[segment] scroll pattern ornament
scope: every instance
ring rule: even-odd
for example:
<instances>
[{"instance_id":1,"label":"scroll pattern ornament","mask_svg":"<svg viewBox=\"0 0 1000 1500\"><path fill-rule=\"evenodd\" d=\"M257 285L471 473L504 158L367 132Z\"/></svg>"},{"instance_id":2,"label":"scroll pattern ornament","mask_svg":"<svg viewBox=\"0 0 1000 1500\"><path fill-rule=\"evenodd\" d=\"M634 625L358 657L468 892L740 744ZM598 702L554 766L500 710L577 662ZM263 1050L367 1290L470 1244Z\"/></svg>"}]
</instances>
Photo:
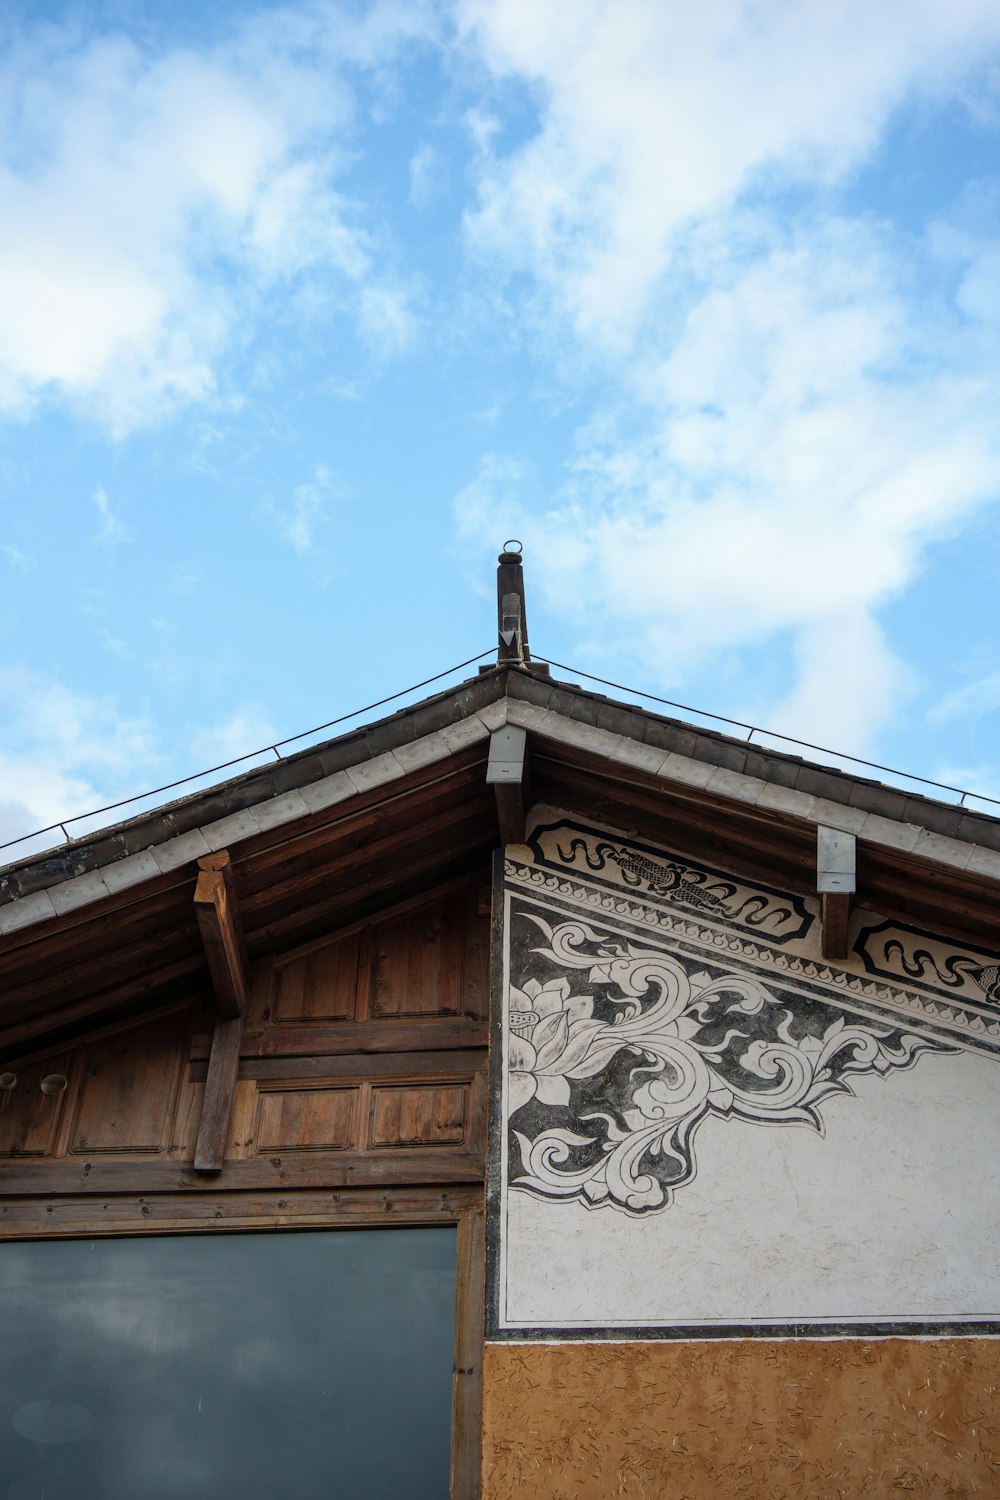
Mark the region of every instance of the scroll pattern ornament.
<instances>
[{"instance_id":1,"label":"scroll pattern ornament","mask_svg":"<svg viewBox=\"0 0 1000 1500\"><path fill-rule=\"evenodd\" d=\"M512 1128L510 1184L548 1198L579 1198L589 1207L610 1206L637 1216L668 1207L676 1190L695 1178L694 1133L709 1113L759 1124L803 1123L823 1132L819 1105L832 1094L852 1094L848 1075L911 1067L922 1050L953 1051L949 1045L895 1028L882 1028L861 1017L847 1019L836 1007L773 992L747 974L689 972L677 958L572 919L552 926L534 911L522 917L541 931L546 943L532 949L527 966L549 974L510 986L508 1017L508 1116Z\"/></svg>"}]
</instances>

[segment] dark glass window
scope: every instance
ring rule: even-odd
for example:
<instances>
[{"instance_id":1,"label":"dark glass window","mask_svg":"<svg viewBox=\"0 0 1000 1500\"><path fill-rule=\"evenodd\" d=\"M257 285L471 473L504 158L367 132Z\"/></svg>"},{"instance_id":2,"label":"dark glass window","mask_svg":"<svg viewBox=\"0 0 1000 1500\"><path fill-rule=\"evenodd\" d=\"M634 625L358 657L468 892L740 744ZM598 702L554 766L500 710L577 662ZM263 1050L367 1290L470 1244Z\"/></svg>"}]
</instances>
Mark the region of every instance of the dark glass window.
<instances>
[{"instance_id":1,"label":"dark glass window","mask_svg":"<svg viewBox=\"0 0 1000 1500\"><path fill-rule=\"evenodd\" d=\"M0 1500L339 1500L447 1500L456 1244L454 1228L407 1228L0 1244Z\"/></svg>"}]
</instances>

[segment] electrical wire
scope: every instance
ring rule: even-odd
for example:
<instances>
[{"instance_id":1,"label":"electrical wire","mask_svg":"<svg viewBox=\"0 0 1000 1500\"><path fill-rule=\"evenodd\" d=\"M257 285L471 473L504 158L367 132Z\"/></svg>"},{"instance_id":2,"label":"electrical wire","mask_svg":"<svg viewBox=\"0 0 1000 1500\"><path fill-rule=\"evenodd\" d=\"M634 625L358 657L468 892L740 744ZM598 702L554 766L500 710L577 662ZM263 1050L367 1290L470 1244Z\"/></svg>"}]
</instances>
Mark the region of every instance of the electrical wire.
<instances>
[{"instance_id":1,"label":"electrical wire","mask_svg":"<svg viewBox=\"0 0 1000 1500\"><path fill-rule=\"evenodd\" d=\"M379 708L454 674L494 653L497 647L492 646L472 657L402 690L313 728L267 745L259 749L150 790L62 820L0 844L0 849L6 849L61 828L68 841L67 825L95 817L167 792L253 759L272 750L281 760L281 748L307 738Z\"/></svg>"},{"instance_id":2,"label":"electrical wire","mask_svg":"<svg viewBox=\"0 0 1000 1500\"><path fill-rule=\"evenodd\" d=\"M472 657L406 688L320 725L156 788L56 822L0 844L1 851L60 829L69 842L68 825L102 815L178 788L256 758L271 751L281 759L281 749L377 709L452 675L492 654L496 648L491 646ZM689 705L616 682L536 654L532 659L534 663L545 665L626 694L749 732L748 739L757 734L899 778L958 795L963 805L968 797L1000 807L1000 800L928 778L909 773L872 761Z\"/></svg>"},{"instance_id":3,"label":"electrical wire","mask_svg":"<svg viewBox=\"0 0 1000 1500\"><path fill-rule=\"evenodd\" d=\"M889 775L954 793L960 796L963 805L967 796L1000 807L1000 799L995 798L900 770L856 756L802 740L709 711L699 709L603 678L574 667L533 655L533 661L570 673L601 685L701 717L749 731L747 738L759 734L826 755L877 770Z\"/></svg>"}]
</instances>

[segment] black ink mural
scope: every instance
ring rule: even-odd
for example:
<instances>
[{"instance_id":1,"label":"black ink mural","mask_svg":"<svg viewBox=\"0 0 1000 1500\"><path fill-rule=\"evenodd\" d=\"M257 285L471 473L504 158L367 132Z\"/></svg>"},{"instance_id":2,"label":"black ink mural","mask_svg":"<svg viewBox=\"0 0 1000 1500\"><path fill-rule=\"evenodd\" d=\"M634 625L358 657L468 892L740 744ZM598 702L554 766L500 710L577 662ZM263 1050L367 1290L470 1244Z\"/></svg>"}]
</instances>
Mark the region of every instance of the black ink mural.
<instances>
[{"instance_id":1,"label":"black ink mural","mask_svg":"<svg viewBox=\"0 0 1000 1500\"><path fill-rule=\"evenodd\" d=\"M850 1094L852 1075L911 1067L922 1050L952 1051L950 1044L775 986L745 972L651 944L630 933L512 897L508 909L510 972L507 1000L508 1185L549 1198L577 1198L590 1207L610 1206L635 1215L662 1210L695 1174L694 1136L700 1123L711 1114L759 1125L805 1124L822 1131L820 1105L833 1094Z\"/></svg>"}]
</instances>

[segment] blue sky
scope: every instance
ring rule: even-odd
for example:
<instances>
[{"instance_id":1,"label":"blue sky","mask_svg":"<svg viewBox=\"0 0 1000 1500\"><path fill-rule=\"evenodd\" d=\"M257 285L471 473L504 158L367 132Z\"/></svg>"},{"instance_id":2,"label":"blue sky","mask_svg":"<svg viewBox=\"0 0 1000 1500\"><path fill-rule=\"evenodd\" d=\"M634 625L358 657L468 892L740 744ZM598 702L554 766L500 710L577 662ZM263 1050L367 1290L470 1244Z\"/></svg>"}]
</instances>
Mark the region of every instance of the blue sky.
<instances>
[{"instance_id":1,"label":"blue sky","mask_svg":"<svg viewBox=\"0 0 1000 1500\"><path fill-rule=\"evenodd\" d=\"M640 688L999 796L1000 658L996 602L1000 481L1000 10L994 0L717 1L701 7L661 0L453 0L453 4L157 5L7 5L0 31L0 840L185 774L347 712L485 649L494 640L493 561L505 537L524 539L535 652Z\"/></svg>"}]
</instances>

